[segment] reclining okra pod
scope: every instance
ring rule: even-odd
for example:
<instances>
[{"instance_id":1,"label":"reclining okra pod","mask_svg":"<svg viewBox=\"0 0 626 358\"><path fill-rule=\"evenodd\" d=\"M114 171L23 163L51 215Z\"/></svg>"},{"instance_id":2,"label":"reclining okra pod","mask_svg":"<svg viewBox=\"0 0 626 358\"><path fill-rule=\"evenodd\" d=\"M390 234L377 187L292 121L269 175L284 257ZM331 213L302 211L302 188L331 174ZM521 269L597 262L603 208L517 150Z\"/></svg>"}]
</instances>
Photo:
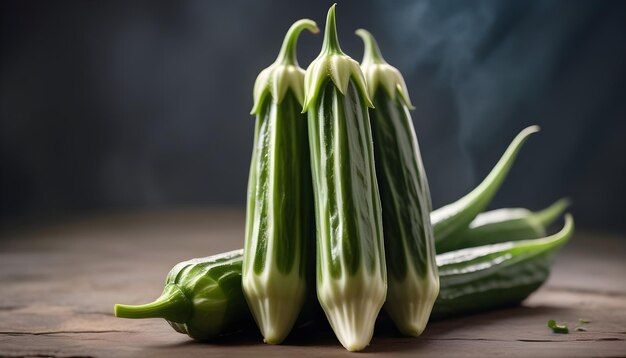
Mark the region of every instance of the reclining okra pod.
<instances>
[{"instance_id":1,"label":"reclining okra pod","mask_svg":"<svg viewBox=\"0 0 626 358\"><path fill-rule=\"evenodd\" d=\"M254 87L254 105L252 112L256 117L255 139L250 169L242 281L244 293L251 311L266 343L275 344L281 343L289 333L300 312L308 290L313 289L313 282L306 277L314 277L314 248L315 232L313 214L313 200L306 116L300 112L304 99L304 70L299 67L296 56L296 42L301 30L319 31L313 20L299 20L291 26L285 37L281 50L275 62L259 74Z\"/></svg>"},{"instance_id":2,"label":"reclining okra pod","mask_svg":"<svg viewBox=\"0 0 626 358\"><path fill-rule=\"evenodd\" d=\"M197 340L210 340L219 335L240 330L250 322L252 318L242 291L242 272L243 250L237 250L203 258L193 259L179 263L168 273L165 287L161 296L151 303L135 306L116 304L113 311L117 317L128 318L164 318L177 332L186 334Z\"/></svg>"},{"instance_id":3,"label":"reclining okra pod","mask_svg":"<svg viewBox=\"0 0 626 358\"><path fill-rule=\"evenodd\" d=\"M566 214L564 227L557 233L547 237L535 239L503 242L448 252L437 256L441 285L441 290L433 312L433 318L449 317L462 312L478 312L517 304L541 286L548 277L553 258L553 252L568 241L574 230L573 216Z\"/></svg>"},{"instance_id":4,"label":"reclining okra pod","mask_svg":"<svg viewBox=\"0 0 626 358\"><path fill-rule=\"evenodd\" d=\"M382 227L382 216L374 163L374 157L368 109L372 105L366 89L365 79L357 62L342 52L337 37L335 21L335 4L328 13L322 50L306 71L304 112L308 115L309 133L317 231L317 292L319 301L338 339L347 350L356 351L364 349L371 340L376 319L386 297L387 284Z\"/></svg>"},{"instance_id":5,"label":"reclining okra pod","mask_svg":"<svg viewBox=\"0 0 626 358\"><path fill-rule=\"evenodd\" d=\"M431 310L439 291L439 279L436 266L434 241L430 218L432 207L429 188L414 127L409 111L412 107L404 80L400 72L384 60L373 36L365 30L361 29L356 32L363 40L365 45L364 55L361 66L367 82L369 94L375 108L369 110L374 144L375 162L383 212L383 226L388 279L387 299L384 307L400 332L406 335L419 336L427 325Z\"/></svg>"}]
</instances>

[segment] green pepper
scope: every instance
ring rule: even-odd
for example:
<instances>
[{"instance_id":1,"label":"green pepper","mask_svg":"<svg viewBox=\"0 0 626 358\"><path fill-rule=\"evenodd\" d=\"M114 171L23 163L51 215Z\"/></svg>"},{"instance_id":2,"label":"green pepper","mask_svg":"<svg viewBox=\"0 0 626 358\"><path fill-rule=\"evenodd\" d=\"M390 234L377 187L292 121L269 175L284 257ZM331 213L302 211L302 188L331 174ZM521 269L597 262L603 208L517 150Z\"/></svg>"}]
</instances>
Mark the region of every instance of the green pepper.
<instances>
[{"instance_id":1,"label":"green pepper","mask_svg":"<svg viewBox=\"0 0 626 358\"><path fill-rule=\"evenodd\" d=\"M573 219L568 214L564 227L558 233L548 237L524 241L510 242L459 250L437 255L440 279L440 292L432 311L432 318L443 318L516 305L542 285L548 276L555 251L570 238L574 230ZM236 250L231 252L204 258L186 261L175 266L168 275L164 292L155 302L139 306L115 305L115 316L125 318L165 318L178 332L187 334L196 339L207 339L237 331L253 322L241 289L241 277L243 250ZM313 307L305 305L303 313L314 318Z\"/></svg>"},{"instance_id":2,"label":"green pepper","mask_svg":"<svg viewBox=\"0 0 626 358\"><path fill-rule=\"evenodd\" d=\"M304 111L308 116L310 145L317 230L317 289L318 299L337 337L344 347L351 351L362 350L369 344L379 311L385 301L387 285L380 199L377 185L368 108L372 106L366 88L365 80L358 63L344 53L339 46L335 21L335 4L328 13L322 51L306 70Z\"/></svg>"},{"instance_id":3,"label":"green pepper","mask_svg":"<svg viewBox=\"0 0 626 358\"><path fill-rule=\"evenodd\" d=\"M313 289L313 281L307 282L307 277L314 277L314 238L313 199L306 116L300 112L304 99L304 70L298 66L296 55L296 41L302 30L319 31L313 20L299 20L292 25L286 35L280 52L275 62L260 73L255 83L254 96L255 102L252 114L256 115L256 126L253 152L250 169L243 269L243 290L249 306L266 343L273 344L281 343L289 333L300 312L308 291Z\"/></svg>"},{"instance_id":4,"label":"green pepper","mask_svg":"<svg viewBox=\"0 0 626 358\"><path fill-rule=\"evenodd\" d=\"M355 32L364 40L365 49L361 67L368 84L368 91L375 108L369 110L374 143L375 162L383 212L383 226L388 277L388 289L385 309L400 332L406 335L418 336L423 332L439 290L439 281L437 271L433 233L430 221L430 213L432 209L430 193L415 131L409 111L412 107L404 80L400 72L384 60L373 36L365 30L361 29Z\"/></svg>"},{"instance_id":5,"label":"green pepper","mask_svg":"<svg viewBox=\"0 0 626 358\"><path fill-rule=\"evenodd\" d=\"M512 241L542 237L546 235L546 230L567 208L570 204L569 199L561 199L547 208L537 212L533 212L524 208L508 208L493 210L479 214L465 229L443 240L438 241L436 247L438 254L459 249L490 244L505 241Z\"/></svg>"}]
</instances>

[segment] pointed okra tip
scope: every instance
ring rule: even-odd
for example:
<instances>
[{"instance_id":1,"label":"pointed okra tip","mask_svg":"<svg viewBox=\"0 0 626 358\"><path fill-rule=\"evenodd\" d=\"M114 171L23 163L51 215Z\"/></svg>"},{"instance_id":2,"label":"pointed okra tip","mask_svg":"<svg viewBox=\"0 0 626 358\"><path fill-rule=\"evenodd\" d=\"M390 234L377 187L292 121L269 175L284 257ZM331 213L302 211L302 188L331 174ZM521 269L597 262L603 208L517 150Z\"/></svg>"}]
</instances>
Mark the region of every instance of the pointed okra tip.
<instances>
[{"instance_id":1,"label":"pointed okra tip","mask_svg":"<svg viewBox=\"0 0 626 358\"><path fill-rule=\"evenodd\" d=\"M299 36L303 30L307 30L314 34L319 33L319 29L317 25L313 20L307 19L301 19L292 24L285 36L279 53L274 63L260 73L255 82L253 94L254 100L254 104L251 113L253 115L258 114L262 106L268 95L274 97L271 99L280 104L288 89L292 90L298 101L302 105L304 101L304 70L298 65L296 47Z\"/></svg>"},{"instance_id":2,"label":"pointed okra tip","mask_svg":"<svg viewBox=\"0 0 626 358\"><path fill-rule=\"evenodd\" d=\"M537 125L532 125L521 130L512 141L505 153L496 166L500 165L508 167L513 164L513 160L523 145L530 136L540 131L540 127Z\"/></svg>"},{"instance_id":3,"label":"pointed okra tip","mask_svg":"<svg viewBox=\"0 0 626 358\"><path fill-rule=\"evenodd\" d=\"M320 53L316 59L311 63L307 69L305 77L305 98L303 108L303 113L307 112L310 107L317 99L322 87L326 82L329 77L342 95L345 94L351 79L361 95L362 99L366 106L373 108L373 105L368 94L366 82L358 63L342 51L339 42L336 25L336 19L335 12L336 4L333 4L328 11L323 42Z\"/></svg>"},{"instance_id":4,"label":"pointed okra tip","mask_svg":"<svg viewBox=\"0 0 626 358\"><path fill-rule=\"evenodd\" d=\"M533 216L540 222L543 227L549 227L556 219L560 217L571 204L571 200L568 198L562 198L543 210L537 211L533 213Z\"/></svg>"},{"instance_id":5,"label":"pointed okra tip","mask_svg":"<svg viewBox=\"0 0 626 358\"><path fill-rule=\"evenodd\" d=\"M539 132L541 129L539 125L532 125L528 127L527 127L520 132L519 136L526 136Z\"/></svg>"},{"instance_id":6,"label":"pointed okra tip","mask_svg":"<svg viewBox=\"0 0 626 358\"><path fill-rule=\"evenodd\" d=\"M572 236L574 232L575 226L574 219L571 213L566 213L564 216L564 225L560 231L548 237L547 239L553 242L554 246L556 247L564 245Z\"/></svg>"},{"instance_id":7,"label":"pointed okra tip","mask_svg":"<svg viewBox=\"0 0 626 358\"><path fill-rule=\"evenodd\" d=\"M399 70L387 63L383 57L377 42L372 34L368 31L364 29L359 29L354 32L364 41L364 53L361 67L367 83L369 96L374 99L380 86L381 87L393 101L398 94L402 102L410 109L414 109L410 99L405 81Z\"/></svg>"}]
</instances>

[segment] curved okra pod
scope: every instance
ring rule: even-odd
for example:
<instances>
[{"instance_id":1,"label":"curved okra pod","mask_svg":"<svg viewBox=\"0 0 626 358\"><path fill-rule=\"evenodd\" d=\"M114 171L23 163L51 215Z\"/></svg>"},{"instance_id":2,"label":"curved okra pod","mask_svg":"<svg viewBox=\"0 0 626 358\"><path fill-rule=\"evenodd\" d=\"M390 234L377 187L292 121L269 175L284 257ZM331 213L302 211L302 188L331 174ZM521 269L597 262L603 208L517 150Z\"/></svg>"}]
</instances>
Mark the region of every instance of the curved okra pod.
<instances>
[{"instance_id":1,"label":"curved okra pod","mask_svg":"<svg viewBox=\"0 0 626 358\"><path fill-rule=\"evenodd\" d=\"M526 128L519 133L513 140L500 159L484 180L474 189L469 193L460 199L452 203L433 211L431 218L436 245L439 245L439 241L445 241L450 236L466 228L475 217L487 207L501 185L509 171L519 151L524 143L530 135L539 131L539 126L534 125Z\"/></svg>"},{"instance_id":2,"label":"curved okra pod","mask_svg":"<svg viewBox=\"0 0 626 358\"><path fill-rule=\"evenodd\" d=\"M380 201L374 165L374 157L368 109L372 105L367 93L365 81L358 63L341 51L338 41L335 22L335 4L328 12L323 46L320 55L311 63L306 72L304 112L308 114L310 146L314 188L317 229L317 292L319 301L337 337L347 350L356 351L364 349L370 342L377 316L385 300L387 287Z\"/></svg>"},{"instance_id":3,"label":"curved okra pod","mask_svg":"<svg viewBox=\"0 0 626 358\"><path fill-rule=\"evenodd\" d=\"M504 208L481 213L464 229L442 241L438 241L436 247L437 253L442 253L459 249L491 244L507 241L514 241L542 237L546 235L546 230L570 205L569 199L561 199L550 206L540 211L534 212L524 208Z\"/></svg>"},{"instance_id":4,"label":"curved okra pod","mask_svg":"<svg viewBox=\"0 0 626 358\"><path fill-rule=\"evenodd\" d=\"M306 117L301 111L304 95L304 70L299 67L296 58L296 42L301 30L319 31L313 20L300 20L293 24L286 35L280 52L275 62L259 74L254 89L254 107L251 113L256 115L255 139L250 169L242 284L247 302L266 343L273 344L281 343L289 333L302 308L307 291L312 288L312 281L307 282L307 276L313 276L314 257L311 249L314 242L313 200Z\"/></svg>"},{"instance_id":5,"label":"curved okra pod","mask_svg":"<svg viewBox=\"0 0 626 358\"><path fill-rule=\"evenodd\" d=\"M435 251L433 233L430 221L430 213L432 209L430 193L415 131L409 111L412 107L404 80L400 72L384 60L373 36L365 30L361 29L356 32L364 41L365 49L361 67L367 81L369 94L375 108L369 110L374 143L375 162L383 212L383 226L388 277L388 288L387 299L384 307L400 332L406 335L419 336L425 328L439 290L439 281L435 259Z\"/></svg>"},{"instance_id":6,"label":"curved okra pod","mask_svg":"<svg viewBox=\"0 0 626 358\"><path fill-rule=\"evenodd\" d=\"M242 259L242 250L237 250L205 258L194 259L180 263L173 267L167 276L165 289L160 297L152 303L136 306L116 304L114 310L116 317L127 318L164 318L177 331L198 340L210 340L221 334L238 331L250 321L250 316L241 287Z\"/></svg>"}]
</instances>

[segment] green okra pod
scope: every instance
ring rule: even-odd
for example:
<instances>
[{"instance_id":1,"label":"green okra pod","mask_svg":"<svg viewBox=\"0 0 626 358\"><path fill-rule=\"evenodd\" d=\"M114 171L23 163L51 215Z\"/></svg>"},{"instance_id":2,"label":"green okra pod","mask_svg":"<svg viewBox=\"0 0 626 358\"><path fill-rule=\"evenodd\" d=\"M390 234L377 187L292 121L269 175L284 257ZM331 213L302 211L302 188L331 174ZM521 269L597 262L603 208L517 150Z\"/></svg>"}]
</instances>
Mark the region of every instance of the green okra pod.
<instances>
[{"instance_id":1,"label":"green okra pod","mask_svg":"<svg viewBox=\"0 0 626 358\"><path fill-rule=\"evenodd\" d=\"M457 314L474 312L517 304L542 285L546 280L549 274L554 251L566 243L574 232L574 220L568 213L565 217L565 225L558 233L544 238L500 243L448 252L437 256L441 285L440 294L436 302L433 317L438 318L451 316Z\"/></svg>"},{"instance_id":2,"label":"green okra pod","mask_svg":"<svg viewBox=\"0 0 626 358\"><path fill-rule=\"evenodd\" d=\"M221 334L236 332L252 320L246 303L241 286L242 263L243 259L242 250L237 250L205 258L188 260L175 265L167 276L165 288L161 296L152 303L136 306L116 304L114 310L116 316L124 318L164 318L177 331L198 340L210 340Z\"/></svg>"},{"instance_id":3,"label":"green okra pod","mask_svg":"<svg viewBox=\"0 0 626 358\"><path fill-rule=\"evenodd\" d=\"M307 276L313 276L314 263L313 246L315 237L313 213L313 200L306 116L301 111L304 98L304 70L299 67L296 56L296 41L302 30L319 31L314 21L305 19L295 22L286 34L281 50L275 62L259 74L254 87L254 106L252 112L256 117L255 139L250 169L242 284L244 293L251 311L266 343L275 344L281 343L289 333L300 312L308 290L312 289L312 281L307 282Z\"/></svg>"},{"instance_id":4,"label":"green okra pod","mask_svg":"<svg viewBox=\"0 0 626 358\"><path fill-rule=\"evenodd\" d=\"M384 60L373 36L365 30L361 29L355 32L363 39L365 45L364 56L360 65L367 81L369 94L375 107L369 110L374 143L375 162L383 212L383 226L388 277L388 289L385 309L401 333L418 337L426 326L431 310L439 291L439 281L435 259L435 249L430 217L432 209L430 193L415 131L409 109L412 108L405 82L400 72Z\"/></svg>"},{"instance_id":5,"label":"green okra pod","mask_svg":"<svg viewBox=\"0 0 626 358\"><path fill-rule=\"evenodd\" d=\"M342 52L337 37L335 21L335 4L328 13L322 51L306 70L304 111L308 116L309 132L317 230L317 292L319 301L338 339L347 350L356 351L364 349L371 340L375 321L386 297L387 287L382 225L382 216L374 163L374 157L368 108L372 106L367 92L364 78L358 63Z\"/></svg>"}]
</instances>

